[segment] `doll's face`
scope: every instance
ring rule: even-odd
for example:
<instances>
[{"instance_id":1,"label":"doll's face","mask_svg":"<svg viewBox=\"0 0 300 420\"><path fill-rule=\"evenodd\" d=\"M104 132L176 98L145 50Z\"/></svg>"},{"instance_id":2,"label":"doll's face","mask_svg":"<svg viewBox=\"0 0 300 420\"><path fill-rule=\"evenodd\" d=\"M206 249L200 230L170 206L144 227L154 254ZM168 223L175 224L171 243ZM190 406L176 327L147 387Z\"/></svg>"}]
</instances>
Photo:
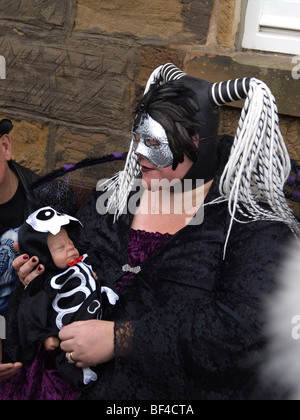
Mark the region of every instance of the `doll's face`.
<instances>
[{"instance_id":1,"label":"doll's face","mask_svg":"<svg viewBox=\"0 0 300 420\"><path fill-rule=\"evenodd\" d=\"M63 269L67 268L69 263L73 261L79 257L79 253L78 251L69 237L66 229L62 228L58 234L54 235L50 233L48 234L47 241L48 247L52 257L54 263L58 268Z\"/></svg>"}]
</instances>

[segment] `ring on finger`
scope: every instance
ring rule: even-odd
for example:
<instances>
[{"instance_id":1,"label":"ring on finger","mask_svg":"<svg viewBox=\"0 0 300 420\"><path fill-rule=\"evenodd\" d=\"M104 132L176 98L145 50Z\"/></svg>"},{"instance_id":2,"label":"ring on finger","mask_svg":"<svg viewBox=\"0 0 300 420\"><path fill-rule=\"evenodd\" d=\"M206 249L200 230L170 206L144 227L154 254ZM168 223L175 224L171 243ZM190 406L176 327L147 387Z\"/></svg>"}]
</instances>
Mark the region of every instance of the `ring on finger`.
<instances>
[{"instance_id":1,"label":"ring on finger","mask_svg":"<svg viewBox=\"0 0 300 420\"><path fill-rule=\"evenodd\" d=\"M73 357L73 352L68 352L70 353L66 353L66 357L68 361L68 363L73 364L77 363L76 362Z\"/></svg>"}]
</instances>

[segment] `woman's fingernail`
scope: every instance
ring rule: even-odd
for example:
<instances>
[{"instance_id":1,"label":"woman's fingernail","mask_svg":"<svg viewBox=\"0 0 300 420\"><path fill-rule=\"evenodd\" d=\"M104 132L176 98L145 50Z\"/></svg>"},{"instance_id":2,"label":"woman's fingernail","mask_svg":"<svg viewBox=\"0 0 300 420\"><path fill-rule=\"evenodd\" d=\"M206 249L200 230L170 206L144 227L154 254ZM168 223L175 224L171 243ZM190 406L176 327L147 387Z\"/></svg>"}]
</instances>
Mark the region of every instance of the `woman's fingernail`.
<instances>
[{"instance_id":1,"label":"woman's fingernail","mask_svg":"<svg viewBox=\"0 0 300 420\"><path fill-rule=\"evenodd\" d=\"M33 263L36 263L37 261L37 259L33 257L32 260Z\"/></svg>"},{"instance_id":2,"label":"woman's fingernail","mask_svg":"<svg viewBox=\"0 0 300 420\"><path fill-rule=\"evenodd\" d=\"M38 268L38 271L42 271L42 267L40 265Z\"/></svg>"},{"instance_id":3,"label":"woman's fingernail","mask_svg":"<svg viewBox=\"0 0 300 420\"><path fill-rule=\"evenodd\" d=\"M25 255L23 257L24 260L28 260L29 258L29 256Z\"/></svg>"}]
</instances>

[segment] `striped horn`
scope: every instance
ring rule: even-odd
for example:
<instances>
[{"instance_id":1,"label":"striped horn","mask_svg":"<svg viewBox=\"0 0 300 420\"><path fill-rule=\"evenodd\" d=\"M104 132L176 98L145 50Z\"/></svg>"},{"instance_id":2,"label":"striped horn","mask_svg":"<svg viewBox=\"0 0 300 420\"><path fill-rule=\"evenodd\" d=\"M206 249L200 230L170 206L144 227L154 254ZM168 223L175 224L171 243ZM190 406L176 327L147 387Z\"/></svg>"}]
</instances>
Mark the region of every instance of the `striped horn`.
<instances>
[{"instance_id":1,"label":"striped horn","mask_svg":"<svg viewBox=\"0 0 300 420\"><path fill-rule=\"evenodd\" d=\"M161 75L165 83L166 82L176 80L178 80L186 75L184 72L171 63L168 63L163 66L162 67L161 71Z\"/></svg>"},{"instance_id":2,"label":"striped horn","mask_svg":"<svg viewBox=\"0 0 300 420\"><path fill-rule=\"evenodd\" d=\"M155 83L159 83L161 85L170 81L177 80L187 75L185 73L181 71L181 70L171 63L167 63L167 64L161 66L154 70L149 79L147 83L146 88L144 94L145 94L149 91L151 86Z\"/></svg>"},{"instance_id":3,"label":"striped horn","mask_svg":"<svg viewBox=\"0 0 300 420\"><path fill-rule=\"evenodd\" d=\"M218 106L220 106L243 99L247 97L249 91L251 78L242 78L244 79L229 80L231 81L218 83L213 84L211 91L211 98L214 103Z\"/></svg>"}]
</instances>

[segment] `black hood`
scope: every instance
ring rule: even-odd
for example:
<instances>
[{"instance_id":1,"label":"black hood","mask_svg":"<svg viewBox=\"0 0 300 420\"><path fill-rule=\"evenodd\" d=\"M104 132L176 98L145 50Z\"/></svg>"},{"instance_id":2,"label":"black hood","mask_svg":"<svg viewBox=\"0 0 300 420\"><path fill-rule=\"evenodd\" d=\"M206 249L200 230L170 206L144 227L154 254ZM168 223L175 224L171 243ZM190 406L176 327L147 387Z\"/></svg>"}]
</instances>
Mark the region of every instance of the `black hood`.
<instances>
[{"instance_id":1,"label":"black hood","mask_svg":"<svg viewBox=\"0 0 300 420\"><path fill-rule=\"evenodd\" d=\"M31 214L26 221L20 228L18 241L21 254L27 254L32 257L35 256L39 258L39 262L44 265L47 271L55 272L62 271L55 266L55 265L48 247L47 240L49 232L55 235L59 233L62 227L66 228L68 232L81 225L78 219L68 215L59 213L51 207L44 207Z\"/></svg>"},{"instance_id":2,"label":"black hood","mask_svg":"<svg viewBox=\"0 0 300 420\"><path fill-rule=\"evenodd\" d=\"M19 236L18 241L21 254L28 254L29 256L33 256L38 257L39 263L44 265L47 271L55 272L60 271L55 265L51 256L47 243L48 231L47 233L39 232L35 231L30 225L25 222L21 227L19 231Z\"/></svg>"}]
</instances>

